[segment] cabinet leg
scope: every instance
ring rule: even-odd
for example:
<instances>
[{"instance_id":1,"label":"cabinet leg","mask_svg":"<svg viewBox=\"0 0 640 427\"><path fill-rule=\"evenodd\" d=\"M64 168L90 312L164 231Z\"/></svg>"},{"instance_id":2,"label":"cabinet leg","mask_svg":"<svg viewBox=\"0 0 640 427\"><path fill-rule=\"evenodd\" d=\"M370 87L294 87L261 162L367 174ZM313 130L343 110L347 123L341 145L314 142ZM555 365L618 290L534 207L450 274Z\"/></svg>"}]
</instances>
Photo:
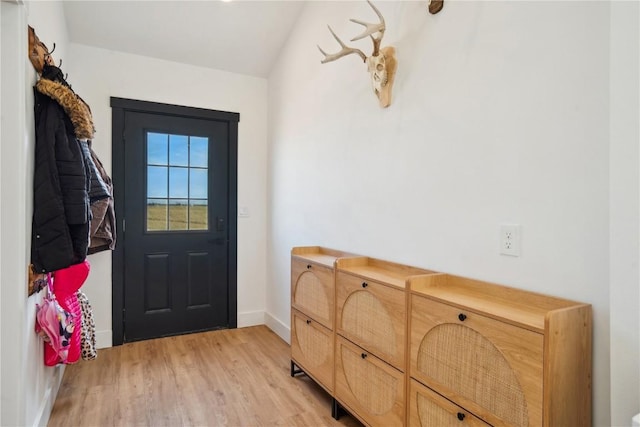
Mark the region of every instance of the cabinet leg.
<instances>
[{"instance_id":1,"label":"cabinet leg","mask_svg":"<svg viewBox=\"0 0 640 427\"><path fill-rule=\"evenodd\" d=\"M298 367L297 366L293 360L291 360L291 374L290 372L291 377L293 377L299 374L304 374L304 371Z\"/></svg>"},{"instance_id":2,"label":"cabinet leg","mask_svg":"<svg viewBox=\"0 0 640 427\"><path fill-rule=\"evenodd\" d=\"M332 398L332 416L335 420L339 420L339 419L341 415L341 408L337 400L333 397Z\"/></svg>"}]
</instances>

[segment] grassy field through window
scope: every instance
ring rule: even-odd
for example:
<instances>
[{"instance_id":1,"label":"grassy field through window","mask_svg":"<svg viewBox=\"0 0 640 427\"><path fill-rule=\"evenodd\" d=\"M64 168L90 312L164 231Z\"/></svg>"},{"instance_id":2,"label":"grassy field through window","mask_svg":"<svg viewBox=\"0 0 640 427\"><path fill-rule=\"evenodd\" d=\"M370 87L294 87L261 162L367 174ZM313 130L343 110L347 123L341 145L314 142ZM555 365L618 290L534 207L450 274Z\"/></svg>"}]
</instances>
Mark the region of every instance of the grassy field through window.
<instances>
[{"instance_id":1,"label":"grassy field through window","mask_svg":"<svg viewBox=\"0 0 640 427\"><path fill-rule=\"evenodd\" d=\"M147 231L166 231L189 230L208 230L208 205L175 205L147 204Z\"/></svg>"}]
</instances>

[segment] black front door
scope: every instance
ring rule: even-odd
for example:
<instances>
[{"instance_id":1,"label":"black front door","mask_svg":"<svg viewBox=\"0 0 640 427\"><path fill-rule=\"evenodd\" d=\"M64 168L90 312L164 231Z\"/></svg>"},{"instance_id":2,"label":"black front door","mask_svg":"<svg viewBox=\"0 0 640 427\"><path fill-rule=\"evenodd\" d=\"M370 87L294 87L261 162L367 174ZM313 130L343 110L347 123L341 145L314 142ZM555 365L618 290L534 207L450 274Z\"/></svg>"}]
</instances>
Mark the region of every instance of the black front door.
<instances>
[{"instance_id":1,"label":"black front door","mask_svg":"<svg viewBox=\"0 0 640 427\"><path fill-rule=\"evenodd\" d=\"M121 195L124 233L122 268L123 290L123 342L211 329L235 327L235 249L236 223L235 219L236 181L235 155L237 143L228 121L125 109L123 113L122 152L124 162L122 188L115 187L116 203Z\"/></svg>"}]
</instances>

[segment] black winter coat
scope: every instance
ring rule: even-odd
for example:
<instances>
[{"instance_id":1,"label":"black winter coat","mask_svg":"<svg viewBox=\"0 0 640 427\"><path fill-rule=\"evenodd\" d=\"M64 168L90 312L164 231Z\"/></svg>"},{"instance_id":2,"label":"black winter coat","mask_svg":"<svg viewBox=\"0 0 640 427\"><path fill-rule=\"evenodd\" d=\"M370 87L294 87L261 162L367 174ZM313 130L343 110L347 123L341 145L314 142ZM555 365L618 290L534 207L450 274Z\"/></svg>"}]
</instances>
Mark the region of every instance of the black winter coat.
<instances>
[{"instance_id":1,"label":"black winter coat","mask_svg":"<svg viewBox=\"0 0 640 427\"><path fill-rule=\"evenodd\" d=\"M71 89L61 77L60 71L55 67L45 67L42 77L35 86L35 118L36 132L33 221L31 258L36 272L49 272L61 269L80 262L86 258L89 240L90 211L89 196L90 173L84 158L78 137L88 136L82 132L83 125L87 129L87 106ZM94 127L91 123L91 134ZM89 112L89 124L91 120Z\"/></svg>"}]
</instances>

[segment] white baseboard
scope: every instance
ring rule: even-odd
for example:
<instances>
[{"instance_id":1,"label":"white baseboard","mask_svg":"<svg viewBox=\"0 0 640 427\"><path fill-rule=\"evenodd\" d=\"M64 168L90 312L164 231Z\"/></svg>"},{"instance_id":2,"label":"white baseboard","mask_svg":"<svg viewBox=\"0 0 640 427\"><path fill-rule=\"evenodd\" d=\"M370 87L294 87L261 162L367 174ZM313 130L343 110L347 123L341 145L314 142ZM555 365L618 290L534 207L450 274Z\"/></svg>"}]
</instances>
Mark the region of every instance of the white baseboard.
<instances>
[{"instance_id":1,"label":"white baseboard","mask_svg":"<svg viewBox=\"0 0 640 427\"><path fill-rule=\"evenodd\" d=\"M237 327L240 328L265 324L289 343L289 329L276 319L269 316L263 311L253 311L250 312L237 313ZM99 349L112 347L112 330L103 330L101 331L96 331L96 347ZM267 315L271 320L273 327L268 323L266 321ZM277 331L282 330L282 334ZM284 336L288 337L285 339Z\"/></svg>"},{"instance_id":2,"label":"white baseboard","mask_svg":"<svg viewBox=\"0 0 640 427\"><path fill-rule=\"evenodd\" d=\"M112 338L112 330L104 330L100 331L96 331L96 348L99 349L112 347L113 343Z\"/></svg>"},{"instance_id":3,"label":"white baseboard","mask_svg":"<svg viewBox=\"0 0 640 427\"><path fill-rule=\"evenodd\" d=\"M41 403L38 413L34 421L33 427L46 427L49 421L50 415L58 393L64 375L65 365L57 365L54 369L54 374L52 377L51 385L46 391Z\"/></svg>"},{"instance_id":4,"label":"white baseboard","mask_svg":"<svg viewBox=\"0 0 640 427\"><path fill-rule=\"evenodd\" d=\"M265 315L264 311L255 311L249 312L237 313L237 327L239 328L252 326L261 325L265 324Z\"/></svg>"},{"instance_id":5,"label":"white baseboard","mask_svg":"<svg viewBox=\"0 0 640 427\"><path fill-rule=\"evenodd\" d=\"M272 316L268 313L265 313L265 324L286 342L290 345L290 328L278 319Z\"/></svg>"}]
</instances>

